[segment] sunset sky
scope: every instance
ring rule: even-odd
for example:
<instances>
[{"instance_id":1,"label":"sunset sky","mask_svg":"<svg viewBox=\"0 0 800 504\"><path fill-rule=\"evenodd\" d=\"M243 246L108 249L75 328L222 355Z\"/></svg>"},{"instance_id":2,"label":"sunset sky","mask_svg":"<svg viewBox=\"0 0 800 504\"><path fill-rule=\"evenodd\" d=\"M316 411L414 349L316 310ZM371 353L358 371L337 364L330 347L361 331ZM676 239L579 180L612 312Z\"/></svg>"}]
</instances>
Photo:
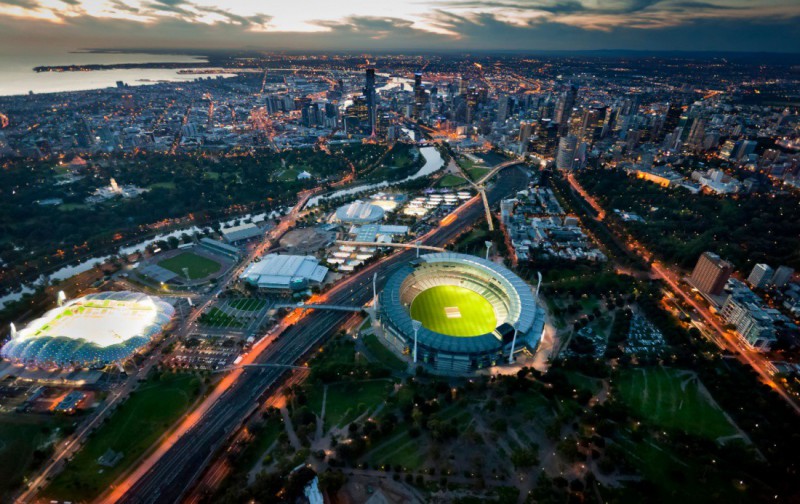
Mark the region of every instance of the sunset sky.
<instances>
[{"instance_id":1,"label":"sunset sky","mask_svg":"<svg viewBox=\"0 0 800 504\"><path fill-rule=\"evenodd\" d=\"M298 49L303 50L488 50L503 49L526 50L581 50L604 49L760 51L797 52L800 48L800 0L414 0L410 1L358 0L240 0L236 1L188 0L0 0L0 52L45 52L58 49L133 47Z\"/></svg>"}]
</instances>

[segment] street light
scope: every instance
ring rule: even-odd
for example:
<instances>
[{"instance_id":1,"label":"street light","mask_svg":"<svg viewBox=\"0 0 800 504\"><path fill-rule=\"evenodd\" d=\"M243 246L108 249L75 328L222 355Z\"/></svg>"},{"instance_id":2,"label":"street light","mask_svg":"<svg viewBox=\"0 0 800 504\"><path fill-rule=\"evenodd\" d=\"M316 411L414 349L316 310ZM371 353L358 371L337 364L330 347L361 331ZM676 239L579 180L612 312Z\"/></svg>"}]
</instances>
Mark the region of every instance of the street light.
<instances>
[{"instance_id":1,"label":"street light","mask_svg":"<svg viewBox=\"0 0 800 504\"><path fill-rule=\"evenodd\" d=\"M422 323L418 320L412 319L412 324L414 331L414 340L413 357L413 361L416 365L418 358L417 346L418 332L421 327L422 327Z\"/></svg>"}]
</instances>

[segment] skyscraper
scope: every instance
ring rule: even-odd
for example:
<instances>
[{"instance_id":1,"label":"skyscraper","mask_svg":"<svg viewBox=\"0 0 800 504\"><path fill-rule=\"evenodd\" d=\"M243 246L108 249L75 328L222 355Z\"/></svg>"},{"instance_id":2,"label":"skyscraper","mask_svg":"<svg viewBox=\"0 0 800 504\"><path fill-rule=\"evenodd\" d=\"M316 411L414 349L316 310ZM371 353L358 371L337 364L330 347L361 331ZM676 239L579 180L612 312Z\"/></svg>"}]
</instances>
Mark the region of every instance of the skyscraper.
<instances>
[{"instance_id":1,"label":"skyscraper","mask_svg":"<svg viewBox=\"0 0 800 504\"><path fill-rule=\"evenodd\" d=\"M425 90L422 84L422 73L416 72L414 78L414 118L418 119L420 116L424 107L426 101Z\"/></svg>"},{"instance_id":2,"label":"skyscraper","mask_svg":"<svg viewBox=\"0 0 800 504\"><path fill-rule=\"evenodd\" d=\"M572 84L569 89L564 93L560 101L556 114L555 120L559 125L559 135L564 136L567 134L569 126L569 120L576 101L578 88Z\"/></svg>"},{"instance_id":3,"label":"skyscraper","mask_svg":"<svg viewBox=\"0 0 800 504\"><path fill-rule=\"evenodd\" d=\"M724 287L733 270L732 264L721 259L718 255L711 252L704 252L700 257L695 267L691 276L692 285L705 294L720 295Z\"/></svg>"},{"instance_id":4,"label":"skyscraper","mask_svg":"<svg viewBox=\"0 0 800 504\"><path fill-rule=\"evenodd\" d=\"M530 138L532 130L532 123L528 122L522 122L520 126L519 141L519 145L518 149L519 154L523 154L527 151Z\"/></svg>"},{"instance_id":5,"label":"skyscraper","mask_svg":"<svg viewBox=\"0 0 800 504\"><path fill-rule=\"evenodd\" d=\"M560 170L571 170L573 166L576 148L578 139L573 134L559 138L558 149L556 160L556 167Z\"/></svg>"},{"instance_id":6,"label":"skyscraper","mask_svg":"<svg viewBox=\"0 0 800 504\"><path fill-rule=\"evenodd\" d=\"M363 93L365 97L367 106L367 113L369 126L368 129L371 136L375 136L377 132L377 97L375 87L375 68L368 68L366 71L366 79Z\"/></svg>"},{"instance_id":7,"label":"skyscraper","mask_svg":"<svg viewBox=\"0 0 800 504\"><path fill-rule=\"evenodd\" d=\"M794 269L790 267L785 266L778 267L773 276L771 282L775 287L784 287L791 279L794 273Z\"/></svg>"},{"instance_id":8,"label":"skyscraper","mask_svg":"<svg viewBox=\"0 0 800 504\"><path fill-rule=\"evenodd\" d=\"M768 265L764 263L760 263L755 265L748 277L747 281L755 288L764 288L772 282L774 270Z\"/></svg>"}]
</instances>

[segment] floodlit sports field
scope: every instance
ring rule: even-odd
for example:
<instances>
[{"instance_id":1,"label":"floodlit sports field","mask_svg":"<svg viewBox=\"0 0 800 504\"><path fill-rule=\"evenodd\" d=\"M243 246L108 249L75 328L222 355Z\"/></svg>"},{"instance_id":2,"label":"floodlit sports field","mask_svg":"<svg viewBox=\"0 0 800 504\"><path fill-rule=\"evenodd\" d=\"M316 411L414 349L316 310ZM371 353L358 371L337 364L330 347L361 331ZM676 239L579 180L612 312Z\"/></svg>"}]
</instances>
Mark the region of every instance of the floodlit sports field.
<instances>
[{"instance_id":1,"label":"floodlit sports field","mask_svg":"<svg viewBox=\"0 0 800 504\"><path fill-rule=\"evenodd\" d=\"M439 285L427 289L420 293L413 299L410 310L412 318L420 321L425 328L445 335L461 337L470 337L483 335L492 332L496 327L496 317L491 303L475 292L463 287L451 285Z\"/></svg>"},{"instance_id":2,"label":"floodlit sports field","mask_svg":"<svg viewBox=\"0 0 800 504\"><path fill-rule=\"evenodd\" d=\"M188 276L190 280L195 280L200 278L204 278L219 271L222 264L208 258L189 252L183 252L176 256L160 261L158 265L177 274L182 278L185 277L184 268L188 269Z\"/></svg>"}]
</instances>

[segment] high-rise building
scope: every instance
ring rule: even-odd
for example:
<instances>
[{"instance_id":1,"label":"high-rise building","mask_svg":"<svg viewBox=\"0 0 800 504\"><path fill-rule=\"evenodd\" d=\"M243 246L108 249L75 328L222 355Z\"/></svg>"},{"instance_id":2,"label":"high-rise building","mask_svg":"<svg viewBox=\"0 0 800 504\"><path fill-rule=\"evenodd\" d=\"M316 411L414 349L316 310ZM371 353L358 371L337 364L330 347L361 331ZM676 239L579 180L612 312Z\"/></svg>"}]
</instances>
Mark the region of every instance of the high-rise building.
<instances>
[{"instance_id":1,"label":"high-rise building","mask_svg":"<svg viewBox=\"0 0 800 504\"><path fill-rule=\"evenodd\" d=\"M733 270L732 264L726 261L721 259L718 255L711 252L704 252L700 257L692 273L691 278L694 287L706 294L717 295L721 294L724 287Z\"/></svg>"},{"instance_id":2,"label":"high-rise building","mask_svg":"<svg viewBox=\"0 0 800 504\"><path fill-rule=\"evenodd\" d=\"M569 126L568 127L569 120L577 98L577 86L571 85L569 89L562 95L556 113L555 122L559 124L559 132L562 137L567 134Z\"/></svg>"},{"instance_id":3,"label":"high-rise building","mask_svg":"<svg viewBox=\"0 0 800 504\"><path fill-rule=\"evenodd\" d=\"M371 136L375 136L377 132L377 96L375 86L375 68L368 68L366 71L365 87L363 93L366 100L368 121L369 125L368 130Z\"/></svg>"},{"instance_id":4,"label":"high-rise building","mask_svg":"<svg viewBox=\"0 0 800 504\"><path fill-rule=\"evenodd\" d=\"M786 286L791 279L794 273L794 269L790 267L785 266L778 267L773 276L771 282L775 287L782 287Z\"/></svg>"},{"instance_id":5,"label":"high-rise building","mask_svg":"<svg viewBox=\"0 0 800 504\"><path fill-rule=\"evenodd\" d=\"M529 122L523 122L520 126L519 141L519 145L518 150L519 154L523 154L527 151L530 138L532 130L532 124Z\"/></svg>"},{"instance_id":6,"label":"high-rise building","mask_svg":"<svg viewBox=\"0 0 800 504\"><path fill-rule=\"evenodd\" d=\"M764 263L759 263L754 266L747 280L754 288L764 288L772 281L774 270L768 265Z\"/></svg>"},{"instance_id":7,"label":"high-rise building","mask_svg":"<svg viewBox=\"0 0 800 504\"><path fill-rule=\"evenodd\" d=\"M414 76L414 118L419 119L422 113L426 101L425 90L422 83L422 72L417 72Z\"/></svg>"},{"instance_id":8,"label":"high-rise building","mask_svg":"<svg viewBox=\"0 0 800 504\"><path fill-rule=\"evenodd\" d=\"M568 135L559 139L557 156L556 157L556 167L560 170L571 170L574 162L575 152L577 145L577 138L573 135Z\"/></svg>"}]
</instances>

